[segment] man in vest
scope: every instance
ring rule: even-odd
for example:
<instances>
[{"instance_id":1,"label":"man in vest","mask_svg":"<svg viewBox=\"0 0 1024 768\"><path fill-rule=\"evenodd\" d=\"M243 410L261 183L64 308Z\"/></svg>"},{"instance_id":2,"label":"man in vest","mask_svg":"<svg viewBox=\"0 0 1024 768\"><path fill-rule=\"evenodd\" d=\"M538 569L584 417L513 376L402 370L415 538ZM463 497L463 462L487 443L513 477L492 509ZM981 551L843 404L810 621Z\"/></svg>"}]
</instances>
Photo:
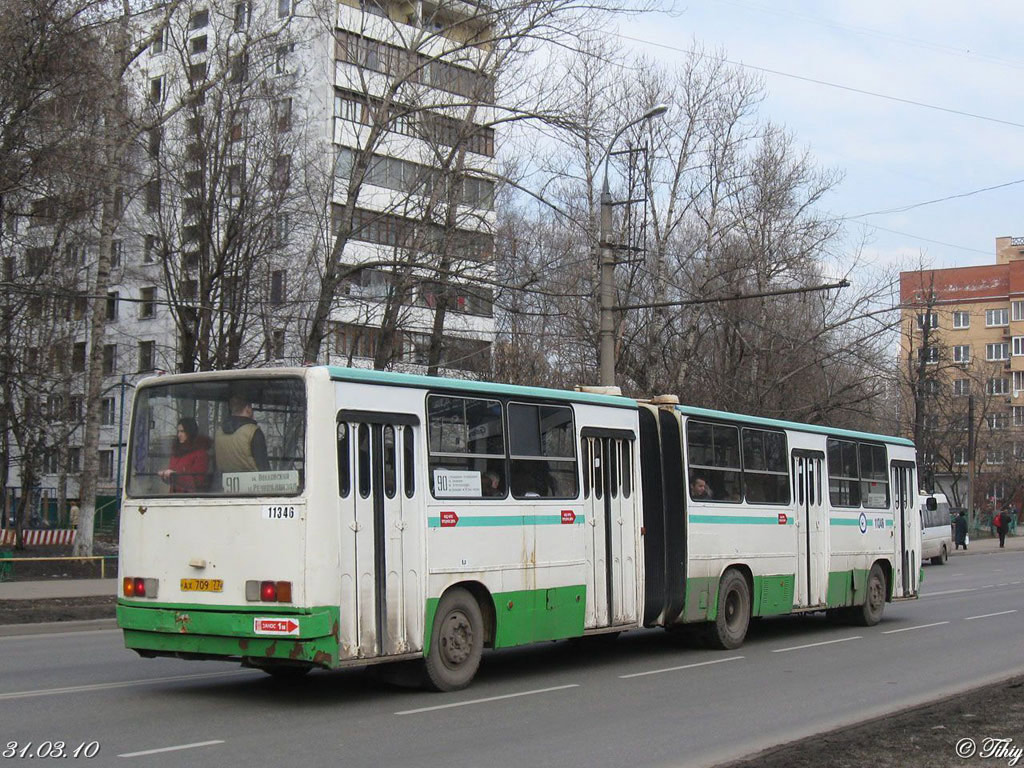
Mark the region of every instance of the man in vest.
<instances>
[{"instance_id":1,"label":"man in vest","mask_svg":"<svg viewBox=\"0 0 1024 768\"><path fill-rule=\"evenodd\" d=\"M229 400L230 413L216 432L214 443L217 467L220 472L248 472L270 470L265 437L257 422L253 418L253 408L249 401L239 396L232 396Z\"/></svg>"}]
</instances>

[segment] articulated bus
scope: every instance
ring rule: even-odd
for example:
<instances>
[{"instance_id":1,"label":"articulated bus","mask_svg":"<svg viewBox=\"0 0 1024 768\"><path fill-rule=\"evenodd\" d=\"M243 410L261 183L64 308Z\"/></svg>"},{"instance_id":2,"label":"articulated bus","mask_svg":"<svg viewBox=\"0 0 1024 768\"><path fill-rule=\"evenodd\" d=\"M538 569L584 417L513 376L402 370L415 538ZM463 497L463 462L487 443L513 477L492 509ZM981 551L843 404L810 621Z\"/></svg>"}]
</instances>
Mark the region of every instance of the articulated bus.
<instances>
[{"instance_id":1,"label":"articulated bus","mask_svg":"<svg viewBox=\"0 0 1024 768\"><path fill-rule=\"evenodd\" d=\"M866 626L879 622L886 602L917 597L921 543L914 446L904 439L692 408L665 397L648 402L595 392L554 390L332 367L166 375L142 381L134 397L120 535L118 620L127 646L143 655L234 660L279 676L372 663L416 660L428 688L452 691L470 684L485 649L651 627L699 629L713 646L730 650L742 644L752 617L825 610ZM199 452L189 478L169 476L174 440L185 440ZM238 464L239 445L259 455L254 462Z\"/></svg>"}]
</instances>

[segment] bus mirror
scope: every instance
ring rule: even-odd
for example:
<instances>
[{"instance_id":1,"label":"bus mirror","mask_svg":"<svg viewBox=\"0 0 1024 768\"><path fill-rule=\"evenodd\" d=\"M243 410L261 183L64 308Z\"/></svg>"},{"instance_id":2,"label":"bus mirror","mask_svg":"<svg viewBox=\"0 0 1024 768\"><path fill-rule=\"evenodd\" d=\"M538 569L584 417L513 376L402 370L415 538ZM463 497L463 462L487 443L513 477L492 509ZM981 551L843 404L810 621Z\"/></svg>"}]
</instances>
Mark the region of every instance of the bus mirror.
<instances>
[{"instance_id":1,"label":"bus mirror","mask_svg":"<svg viewBox=\"0 0 1024 768\"><path fill-rule=\"evenodd\" d=\"M933 497L928 497L926 501L926 508L929 510L937 510L937 500Z\"/></svg>"}]
</instances>

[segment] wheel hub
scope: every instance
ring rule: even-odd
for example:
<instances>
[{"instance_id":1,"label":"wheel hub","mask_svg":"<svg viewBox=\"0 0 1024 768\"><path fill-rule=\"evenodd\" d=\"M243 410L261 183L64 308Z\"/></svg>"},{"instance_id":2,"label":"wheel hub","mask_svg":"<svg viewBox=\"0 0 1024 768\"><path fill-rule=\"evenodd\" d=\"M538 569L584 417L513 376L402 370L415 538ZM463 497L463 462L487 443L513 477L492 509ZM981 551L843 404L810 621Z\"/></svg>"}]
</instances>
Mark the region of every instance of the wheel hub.
<instances>
[{"instance_id":1,"label":"wheel hub","mask_svg":"<svg viewBox=\"0 0 1024 768\"><path fill-rule=\"evenodd\" d=\"M451 615L445 625L440 640L443 657L446 663L452 666L457 666L465 662L471 654L473 646L473 633L471 624L465 615L460 612L456 612Z\"/></svg>"}]
</instances>

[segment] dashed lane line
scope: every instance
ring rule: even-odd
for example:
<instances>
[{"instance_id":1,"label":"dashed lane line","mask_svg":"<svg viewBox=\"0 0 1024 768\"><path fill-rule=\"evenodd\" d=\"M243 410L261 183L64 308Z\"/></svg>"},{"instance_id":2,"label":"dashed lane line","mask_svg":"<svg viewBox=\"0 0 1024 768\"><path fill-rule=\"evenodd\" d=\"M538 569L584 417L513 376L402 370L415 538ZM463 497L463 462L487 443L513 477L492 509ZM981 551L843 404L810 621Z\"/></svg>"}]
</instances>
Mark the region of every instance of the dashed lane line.
<instances>
[{"instance_id":1,"label":"dashed lane line","mask_svg":"<svg viewBox=\"0 0 1024 768\"><path fill-rule=\"evenodd\" d=\"M489 697L451 703L396 712L394 714L399 716L423 713L484 703L552 692L580 687L577 683L564 685Z\"/></svg>"},{"instance_id":2,"label":"dashed lane line","mask_svg":"<svg viewBox=\"0 0 1024 768\"><path fill-rule=\"evenodd\" d=\"M1017 609L1011 609L1009 610L975 616L967 617L963 620L968 621L992 617L1005 615L1015 613L1017 612Z\"/></svg>"},{"instance_id":3,"label":"dashed lane line","mask_svg":"<svg viewBox=\"0 0 1024 768\"><path fill-rule=\"evenodd\" d=\"M187 744L153 749L127 753L119 754L118 757L126 758L142 756L203 747L221 744L225 743L224 740L212 740L208 741Z\"/></svg>"},{"instance_id":4,"label":"dashed lane line","mask_svg":"<svg viewBox=\"0 0 1024 768\"><path fill-rule=\"evenodd\" d=\"M949 624L951 621L941 621L922 625L918 625L885 631L881 634L893 634L940 626Z\"/></svg>"},{"instance_id":5,"label":"dashed lane line","mask_svg":"<svg viewBox=\"0 0 1024 768\"><path fill-rule=\"evenodd\" d=\"M780 653L811 648L823 646L856 640L863 639L863 636L853 636L834 640L825 641L772 650L772 653Z\"/></svg>"},{"instance_id":6,"label":"dashed lane line","mask_svg":"<svg viewBox=\"0 0 1024 768\"><path fill-rule=\"evenodd\" d=\"M689 664L660 669L652 670L624 675L619 675L619 679L628 679L658 674L689 669L727 662L740 660L746 658L743 656L736 656L708 661Z\"/></svg>"}]
</instances>

